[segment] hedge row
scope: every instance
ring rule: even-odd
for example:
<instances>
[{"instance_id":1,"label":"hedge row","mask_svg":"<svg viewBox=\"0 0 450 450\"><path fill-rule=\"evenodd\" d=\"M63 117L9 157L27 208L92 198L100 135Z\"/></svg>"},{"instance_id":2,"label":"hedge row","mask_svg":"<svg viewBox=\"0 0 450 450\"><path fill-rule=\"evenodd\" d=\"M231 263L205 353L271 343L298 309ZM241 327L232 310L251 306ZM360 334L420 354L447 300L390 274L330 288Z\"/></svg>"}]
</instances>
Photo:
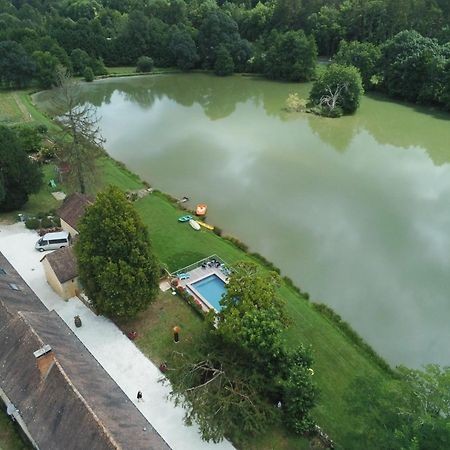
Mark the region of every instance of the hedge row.
<instances>
[{"instance_id":1,"label":"hedge row","mask_svg":"<svg viewBox=\"0 0 450 450\"><path fill-rule=\"evenodd\" d=\"M394 376L398 375L396 371L392 369L390 365L368 344L364 340L350 325L350 324L342 319L340 315L335 312L332 308L322 303L312 303L313 308L337 326L343 333L346 337L364 352L384 371L390 375Z\"/></svg>"}]
</instances>

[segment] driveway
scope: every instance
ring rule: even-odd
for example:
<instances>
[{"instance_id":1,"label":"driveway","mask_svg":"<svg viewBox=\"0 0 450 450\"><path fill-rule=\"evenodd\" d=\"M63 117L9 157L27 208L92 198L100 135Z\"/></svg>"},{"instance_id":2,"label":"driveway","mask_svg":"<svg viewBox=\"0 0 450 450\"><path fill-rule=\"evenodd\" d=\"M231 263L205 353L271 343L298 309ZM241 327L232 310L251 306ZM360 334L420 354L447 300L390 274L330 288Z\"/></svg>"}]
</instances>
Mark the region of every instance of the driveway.
<instances>
[{"instance_id":1,"label":"driveway","mask_svg":"<svg viewBox=\"0 0 450 450\"><path fill-rule=\"evenodd\" d=\"M36 251L34 247L38 237L35 232L27 230L21 222L13 225L0 225L0 250L50 311L55 310L97 360L132 401L173 450L231 450L235 448L227 441L215 444L202 441L197 426L187 427L183 422L183 409L167 399L170 389L157 381L162 376L158 368L109 320L101 316L97 316L77 298L73 298L66 302L57 295L48 284L40 260L44 254ZM83 324L82 328L75 328L73 319L75 315L80 315ZM143 393L143 402L137 403L136 395L139 390Z\"/></svg>"}]
</instances>

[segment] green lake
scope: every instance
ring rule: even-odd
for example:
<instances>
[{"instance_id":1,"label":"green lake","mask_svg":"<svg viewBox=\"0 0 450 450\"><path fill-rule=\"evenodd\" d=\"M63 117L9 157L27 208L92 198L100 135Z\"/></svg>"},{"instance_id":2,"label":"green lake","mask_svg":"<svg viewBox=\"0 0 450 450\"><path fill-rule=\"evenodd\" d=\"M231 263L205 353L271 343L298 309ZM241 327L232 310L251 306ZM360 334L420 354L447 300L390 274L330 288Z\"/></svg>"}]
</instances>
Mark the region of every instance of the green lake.
<instances>
[{"instance_id":1,"label":"green lake","mask_svg":"<svg viewBox=\"0 0 450 450\"><path fill-rule=\"evenodd\" d=\"M189 196L192 204L205 201L209 206L208 220L240 239L273 262L315 300L329 304L362 335L389 363L416 367L431 362L450 364L450 158L450 116L377 97L365 97L356 115L339 119L328 119L302 113L288 114L282 110L289 93L296 92L306 98L311 85L277 83L257 78L239 77L222 78L200 74L178 74L105 80L83 85L85 99L97 106L107 151L157 188L178 197ZM43 93L35 98L43 106L49 94Z\"/></svg>"}]
</instances>

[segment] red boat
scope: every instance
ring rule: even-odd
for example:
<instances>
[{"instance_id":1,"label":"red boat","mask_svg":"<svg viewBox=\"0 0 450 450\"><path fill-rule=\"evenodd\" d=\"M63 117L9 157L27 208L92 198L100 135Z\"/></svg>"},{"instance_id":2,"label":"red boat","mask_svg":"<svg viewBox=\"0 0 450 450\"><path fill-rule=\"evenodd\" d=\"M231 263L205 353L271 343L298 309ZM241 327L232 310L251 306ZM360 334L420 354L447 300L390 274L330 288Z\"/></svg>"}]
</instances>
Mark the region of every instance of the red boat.
<instances>
[{"instance_id":1,"label":"red boat","mask_svg":"<svg viewBox=\"0 0 450 450\"><path fill-rule=\"evenodd\" d=\"M207 209L207 205L202 203L196 206L196 215L199 216L205 216L206 214Z\"/></svg>"}]
</instances>

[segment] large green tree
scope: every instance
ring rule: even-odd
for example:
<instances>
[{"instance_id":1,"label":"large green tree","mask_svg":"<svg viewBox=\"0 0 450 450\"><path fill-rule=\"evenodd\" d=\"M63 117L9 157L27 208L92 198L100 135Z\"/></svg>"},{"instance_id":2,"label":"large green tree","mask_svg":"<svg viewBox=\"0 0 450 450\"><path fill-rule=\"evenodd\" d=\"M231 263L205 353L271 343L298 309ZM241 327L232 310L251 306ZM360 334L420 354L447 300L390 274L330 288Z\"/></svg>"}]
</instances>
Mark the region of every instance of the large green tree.
<instances>
[{"instance_id":1,"label":"large green tree","mask_svg":"<svg viewBox=\"0 0 450 450\"><path fill-rule=\"evenodd\" d=\"M338 116L342 114L351 114L355 112L359 106L361 97L364 92L361 76L358 69L353 66L344 66L337 64L331 64L322 72L314 83L310 93L310 102L320 108L320 112L325 115Z\"/></svg>"},{"instance_id":2,"label":"large green tree","mask_svg":"<svg viewBox=\"0 0 450 450\"><path fill-rule=\"evenodd\" d=\"M95 203L87 209L79 225L79 238L75 246L81 281L86 293L99 313L118 318L129 318L146 308L155 297L159 275L159 268L151 247L146 229L133 206L119 189L115 187L109 187L106 191L98 194Z\"/></svg>"},{"instance_id":3,"label":"large green tree","mask_svg":"<svg viewBox=\"0 0 450 450\"><path fill-rule=\"evenodd\" d=\"M38 191L42 182L42 174L40 169L35 162L29 159L25 149L22 148L20 138L13 129L4 126L0 126L0 211L11 211L19 208L27 202L30 194Z\"/></svg>"},{"instance_id":4,"label":"large green tree","mask_svg":"<svg viewBox=\"0 0 450 450\"><path fill-rule=\"evenodd\" d=\"M168 44L168 50L170 55L171 63L182 70L186 71L194 68L199 59L195 43L190 33L186 28L182 27L173 26L170 31L170 36Z\"/></svg>"},{"instance_id":5,"label":"large green tree","mask_svg":"<svg viewBox=\"0 0 450 450\"><path fill-rule=\"evenodd\" d=\"M215 326L202 337L195 353L188 355L175 353L171 365L172 396L186 408L186 418L187 423L197 422L205 439L217 441L225 436L230 437L236 442L241 442L250 436L261 433L270 423L281 419L292 432L303 433L311 430L313 422L308 413L314 405L316 391L312 378L311 364L312 360L309 350L301 346L293 351L287 350L281 335L286 328L284 303L276 293L280 278L274 273L259 273L255 264L241 263L236 266L227 286L227 293L221 301L222 309L214 320ZM275 408L279 401L283 408Z\"/></svg>"},{"instance_id":6,"label":"large green tree","mask_svg":"<svg viewBox=\"0 0 450 450\"><path fill-rule=\"evenodd\" d=\"M269 46L265 60L265 74L270 78L291 81L303 81L310 80L314 74L315 70L317 55L317 49L313 38L307 37L301 29L300 31L289 31L284 33L272 32L269 41Z\"/></svg>"},{"instance_id":7,"label":"large green tree","mask_svg":"<svg viewBox=\"0 0 450 450\"><path fill-rule=\"evenodd\" d=\"M232 58L229 52L226 47L222 45L218 47L216 54L216 60L214 66L214 72L216 75L223 76L231 75L234 71L234 63Z\"/></svg>"},{"instance_id":8,"label":"large green tree","mask_svg":"<svg viewBox=\"0 0 450 450\"><path fill-rule=\"evenodd\" d=\"M442 368L436 365L428 365L422 370L415 370L399 367L399 379L389 380L378 378L359 377L350 384L346 400L350 413L355 417L356 425L349 439L354 445L349 449L374 448L382 450L415 450L420 449L447 450L450 446L450 367Z\"/></svg>"},{"instance_id":9,"label":"large green tree","mask_svg":"<svg viewBox=\"0 0 450 450\"><path fill-rule=\"evenodd\" d=\"M5 84L8 87L24 87L30 83L35 71L35 64L23 47L23 46L14 41L5 41L0 43L0 82Z\"/></svg>"},{"instance_id":10,"label":"large green tree","mask_svg":"<svg viewBox=\"0 0 450 450\"><path fill-rule=\"evenodd\" d=\"M334 58L334 62L341 65L349 66L353 66L359 69L365 89L369 89L378 82L377 75L380 69L379 64L381 57L381 51L379 47L373 44L366 42L361 42L355 41L351 42L341 41L338 51Z\"/></svg>"},{"instance_id":11,"label":"large green tree","mask_svg":"<svg viewBox=\"0 0 450 450\"><path fill-rule=\"evenodd\" d=\"M428 97L430 95L425 95L425 91L430 91L432 81L437 82L444 77L445 71L438 76L431 76L431 72L436 68L435 64L436 58L440 58L444 49L440 46L437 41L423 36L415 31L402 31L394 37L386 42L382 47L382 57L381 62L384 75L383 86L389 95L405 99L411 101L416 101L423 96Z\"/></svg>"}]
</instances>

